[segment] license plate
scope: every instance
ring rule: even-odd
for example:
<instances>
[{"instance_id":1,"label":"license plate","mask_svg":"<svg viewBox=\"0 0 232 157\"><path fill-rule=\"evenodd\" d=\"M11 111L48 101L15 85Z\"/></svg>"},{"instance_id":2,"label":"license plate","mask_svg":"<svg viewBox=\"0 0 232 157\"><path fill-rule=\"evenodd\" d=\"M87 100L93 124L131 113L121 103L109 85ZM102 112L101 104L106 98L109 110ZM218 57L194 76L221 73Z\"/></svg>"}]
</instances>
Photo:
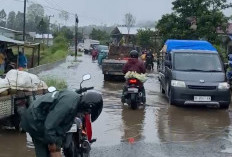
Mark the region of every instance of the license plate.
<instances>
[{"instance_id":1,"label":"license plate","mask_svg":"<svg viewBox=\"0 0 232 157\"><path fill-rule=\"evenodd\" d=\"M74 123L68 132L77 132L77 125L75 124Z\"/></svg>"},{"instance_id":2,"label":"license plate","mask_svg":"<svg viewBox=\"0 0 232 157\"><path fill-rule=\"evenodd\" d=\"M128 88L128 92L134 93L138 93L138 88Z\"/></svg>"},{"instance_id":3,"label":"license plate","mask_svg":"<svg viewBox=\"0 0 232 157\"><path fill-rule=\"evenodd\" d=\"M194 96L194 101L203 102L207 102L211 101L211 96Z\"/></svg>"}]
</instances>

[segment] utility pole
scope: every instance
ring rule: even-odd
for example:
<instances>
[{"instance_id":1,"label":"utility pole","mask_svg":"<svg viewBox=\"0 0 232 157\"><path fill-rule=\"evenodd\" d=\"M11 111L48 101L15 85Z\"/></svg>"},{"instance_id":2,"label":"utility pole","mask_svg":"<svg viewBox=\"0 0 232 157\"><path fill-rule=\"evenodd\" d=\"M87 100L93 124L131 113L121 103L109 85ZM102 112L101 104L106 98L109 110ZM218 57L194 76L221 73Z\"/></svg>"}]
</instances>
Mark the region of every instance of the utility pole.
<instances>
[{"instance_id":1,"label":"utility pole","mask_svg":"<svg viewBox=\"0 0 232 157\"><path fill-rule=\"evenodd\" d=\"M23 40L25 43L25 34L26 20L26 0L24 0L24 15L23 28Z\"/></svg>"},{"instance_id":2,"label":"utility pole","mask_svg":"<svg viewBox=\"0 0 232 157\"><path fill-rule=\"evenodd\" d=\"M77 58L77 46L78 38L77 40L78 36L77 37L78 30L78 26L79 20L77 14L75 14L75 61Z\"/></svg>"},{"instance_id":3,"label":"utility pole","mask_svg":"<svg viewBox=\"0 0 232 157\"><path fill-rule=\"evenodd\" d=\"M53 15L49 15L48 29L47 42L47 46L49 46L49 41L50 27L50 18L55 16Z\"/></svg>"}]
</instances>

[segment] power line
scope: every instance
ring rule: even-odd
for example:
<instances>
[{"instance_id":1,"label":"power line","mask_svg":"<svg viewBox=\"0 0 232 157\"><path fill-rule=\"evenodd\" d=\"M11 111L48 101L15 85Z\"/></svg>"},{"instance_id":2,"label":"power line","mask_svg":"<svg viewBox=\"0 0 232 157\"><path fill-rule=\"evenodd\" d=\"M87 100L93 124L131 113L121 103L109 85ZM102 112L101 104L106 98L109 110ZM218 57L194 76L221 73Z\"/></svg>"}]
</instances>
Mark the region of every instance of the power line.
<instances>
[{"instance_id":1,"label":"power line","mask_svg":"<svg viewBox=\"0 0 232 157\"><path fill-rule=\"evenodd\" d=\"M64 9L60 9L45 5L43 5L36 0L31 0L26 3L35 4L37 4L35 3L42 5L47 11L47 9L56 11L60 12L64 11L70 14L70 16L75 17L75 13L67 11ZM92 19L92 20L104 23L103 20L102 20L98 18L87 16L79 13L78 16L86 19ZM25 2L22 0L12 0L14 1L21 2ZM58 6L57 2L56 5ZM51 1L55 2L53 0ZM48 4L50 3L48 2L47 2ZM60 5L59 7L61 8ZM43 0L45 1L47 0Z\"/></svg>"}]
</instances>

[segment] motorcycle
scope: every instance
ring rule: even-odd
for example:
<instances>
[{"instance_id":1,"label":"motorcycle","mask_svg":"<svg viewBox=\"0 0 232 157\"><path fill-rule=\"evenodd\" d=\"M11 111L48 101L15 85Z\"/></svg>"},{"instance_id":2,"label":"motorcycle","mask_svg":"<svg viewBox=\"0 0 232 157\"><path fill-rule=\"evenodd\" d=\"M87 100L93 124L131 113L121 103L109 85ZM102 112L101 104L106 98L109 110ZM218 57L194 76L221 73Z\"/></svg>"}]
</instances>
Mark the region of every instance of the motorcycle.
<instances>
[{"instance_id":1,"label":"motorcycle","mask_svg":"<svg viewBox=\"0 0 232 157\"><path fill-rule=\"evenodd\" d=\"M146 59L145 66L146 64L146 69L150 71L153 70L153 60L151 56L147 56Z\"/></svg>"},{"instance_id":2,"label":"motorcycle","mask_svg":"<svg viewBox=\"0 0 232 157\"><path fill-rule=\"evenodd\" d=\"M133 109L137 109L139 105L144 104L146 103L146 99L145 92L143 85L143 83L141 83L138 79L134 78L131 78L127 80L126 86L125 89L126 87L125 96L125 102Z\"/></svg>"},{"instance_id":3,"label":"motorcycle","mask_svg":"<svg viewBox=\"0 0 232 157\"><path fill-rule=\"evenodd\" d=\"M65 157L88 157L90 153L92 143L96 142L96 139L92 139L92 129L90 117L91 116L90 114L91 112L89 108L83 108L77 115L74 120L74 122L71 128L66 134L66 136L64 140L63 151L63 155L64 153ZM92 89L95 87L83 88L81 86L82 82L90 79L90 75L85 75L84 77L83 75L83 80L80 85L80 89L75 91L79 94L81 94L81 98L82 98L84 94L83 93L87 92L87 91Z\"/></svg>"}]
</instances>

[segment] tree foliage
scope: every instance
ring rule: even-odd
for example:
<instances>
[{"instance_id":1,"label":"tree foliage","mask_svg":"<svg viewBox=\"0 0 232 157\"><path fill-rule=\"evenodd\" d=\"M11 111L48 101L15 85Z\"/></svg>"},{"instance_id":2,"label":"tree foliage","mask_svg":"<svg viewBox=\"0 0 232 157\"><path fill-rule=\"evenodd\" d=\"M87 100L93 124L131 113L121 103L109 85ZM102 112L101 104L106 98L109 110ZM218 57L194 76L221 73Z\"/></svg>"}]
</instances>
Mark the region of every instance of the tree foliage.
<instances>
[{"instance_id":1,"label":"tree foliage","mask_svg":"<svg viewBox=\"0 0 232 157\"><path fill-rule=\"evenodd\" d=\"M37 29L39 34L45 34L47 31L48 25L47 27L48 23L46 22L45 22L43 18L42 18L40 22L38 24Z\"/></svg>"},{"instance_id":2,"label":"tree foliage","mask_svg":"<svg viewBox=\"0 0 232 157\"><path fill-rule=\"evenodd\" d=\"M16 16L14 26L15 24L15 29L19 31L22 31L23 29L23 23L24 19L23 21L24 17L24 14L21 12L19 10Z\"/></svg>"},{"instance_id":3,"label":"tree foliage","mask_svg":"<svg viewBox=\"0 0 232 157\"><path fill-rule=\"evenodd\" d=\"M65 21L65 25L69 19L69 13L66 11L62 11L59 13L59 17L60 19Z\"/></svg>"},{"instance_id":4,"label":"tree foliage","mask_svg":"<svg viewBox=\"0 0 232 157\"><path fill-rule=\"evenodd\" d=\"M101 41L100 42L105 44L108 40L109 42L110 36L106 31L101 31L103 30L93 28L93 29L90 35L92 39L97 40Z\"/></svg>"},{"instance_id":5,"label":"tree foliage","mask_svg":"<svg viewBox=\"0 0 232 157\"><path fill-rule=\"evenodd\" d=\"M145 29L147 30L138 30L137 39L137 41L138 45L142 47L143 48L149 49L154 47L153 38L155 34L155 32L149 29Z\"/></svg>"},{"instance_id":6,"label":"tree foliage","mask_svg":"<svg viewBox=\"0 0 232 157\"><path fill-rule=\"evenodd\" d=\"M44 14L45 12L43 6L39 4L33 3L35 4L31 4L27 9L27 16L26 29L27 31L31 31L34 32L32 31L38 32L42 30L38 30L38 26L42 19L43 19L44 22L47 23L46 25L43 25L47 27L47 28L44 28L45 32L48 33L48 17L47 18Z\"/></svg>"},{"instance_id":7,"label":"tree foliage","mask_svg":"<svg viewBox=\"0 0 232 157\"><path fill-rule=\"evenodd\" d=\"M3 8L0 12L0 26L5 27L6 25L6 16L7 16L5 11Z\"/></svg>"},{"instance_id":8,"label":"tree foliage","mask_svg":"<svg viewBox=\"0 0 232 157\"><path fill-rule=\"evenodd\" d=\"M222 11L226 8L231 7L231 4L227 4L227 0L176 0L172 3L173 5L173 13L164 15L162 17L158 22L157 27L161 35L163 40L172 38L179 39L204 39L209 41L213 43L217 43L217 30L219 29L225 31L227 26L228 18L224 15Z\"/></svg>"},{"instance_id":9,"label":"tree foliage","mask_svg":"<svg viewBox=\"0 0 232 157\"><path fill-rule=\"evenodd\" d=\"M14 11L13 11L9 12L9 14L7 20L7 28L11 29L15 29L15 26L16 14Z\"/></svg>"}]
</instances>

